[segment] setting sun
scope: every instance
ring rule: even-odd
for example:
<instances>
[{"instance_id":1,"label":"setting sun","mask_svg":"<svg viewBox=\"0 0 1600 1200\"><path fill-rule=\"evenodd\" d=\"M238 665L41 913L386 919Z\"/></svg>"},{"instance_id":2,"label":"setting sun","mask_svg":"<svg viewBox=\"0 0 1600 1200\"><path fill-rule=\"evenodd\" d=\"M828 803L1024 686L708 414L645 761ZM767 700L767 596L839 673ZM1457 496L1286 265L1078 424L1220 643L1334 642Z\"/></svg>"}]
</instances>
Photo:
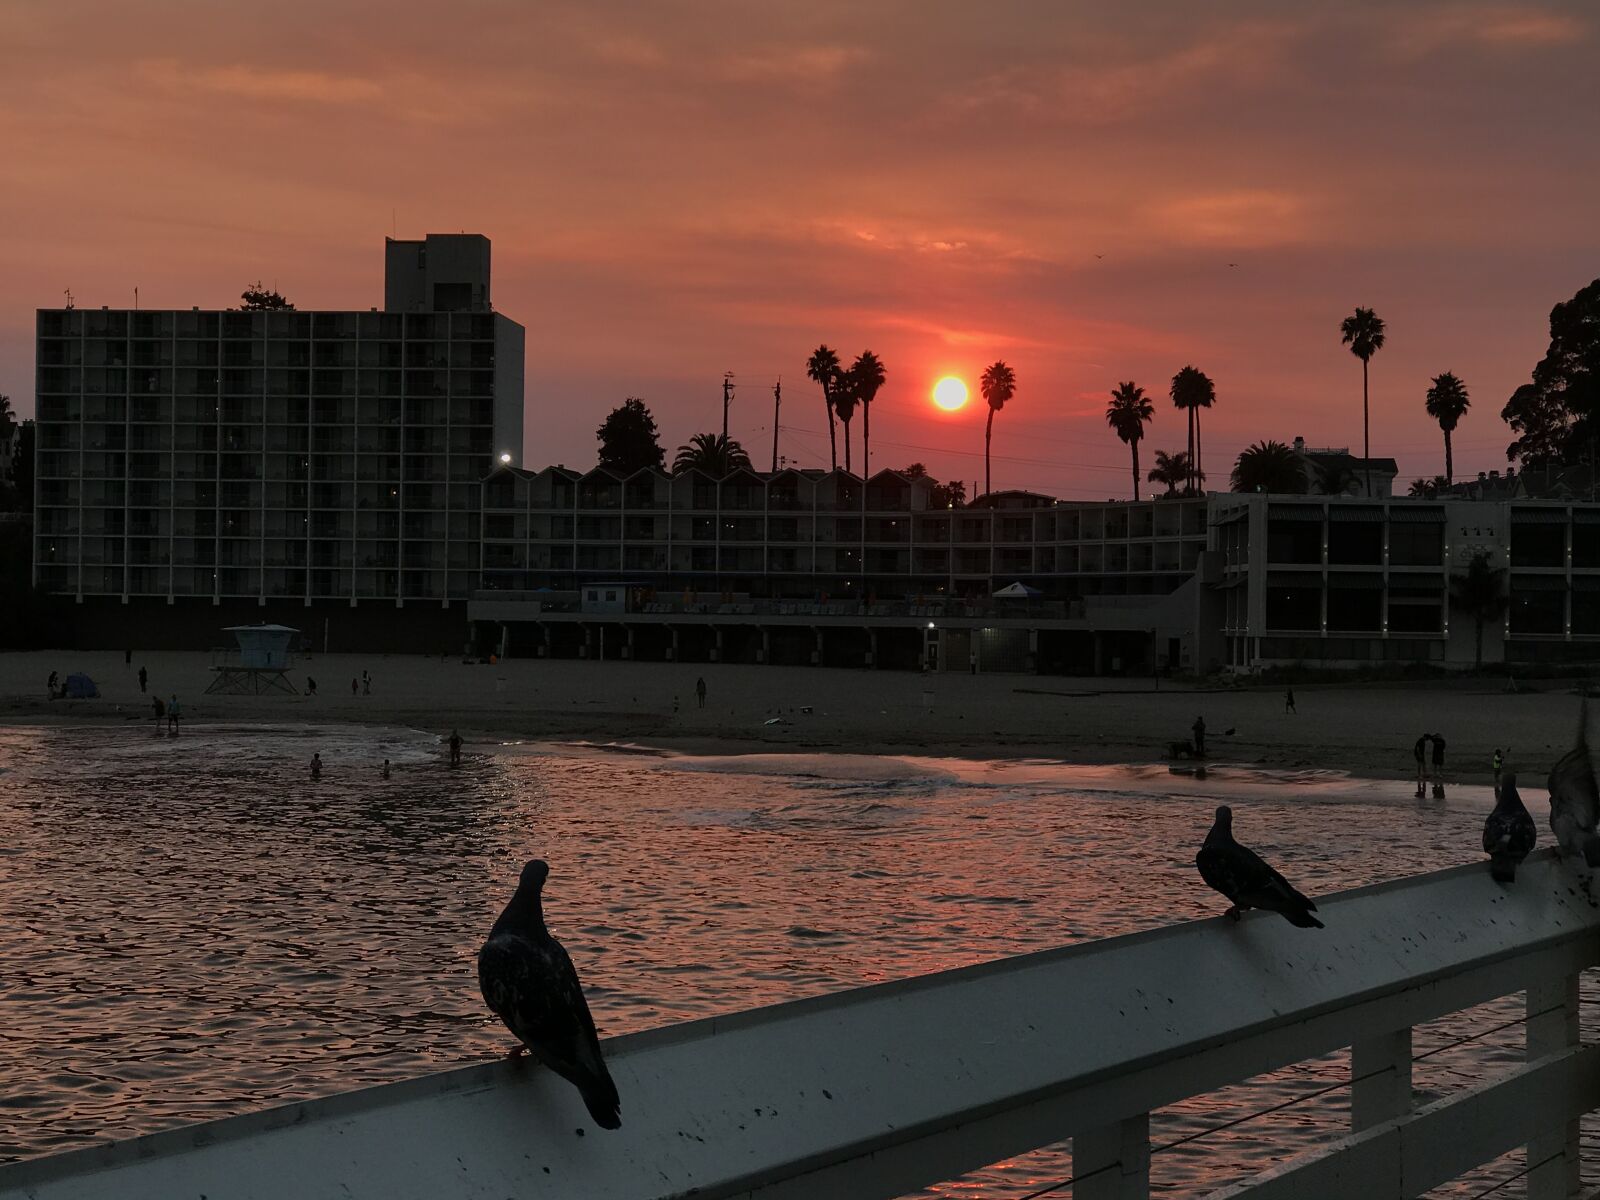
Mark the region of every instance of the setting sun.
<instances>
[{"instance_id":1,"label":"setting sun","mask_svg":"<svg viewBox=\"0 0 1600 1200\"><path fill-rule=\"evenodd\" d=\"M938 407L947 411L955 411L963 407L968 399L968 388L961 379L953 376L947 376L939 380L934 386L932 394L933 400Z\"/></svg>"}]
</instances>

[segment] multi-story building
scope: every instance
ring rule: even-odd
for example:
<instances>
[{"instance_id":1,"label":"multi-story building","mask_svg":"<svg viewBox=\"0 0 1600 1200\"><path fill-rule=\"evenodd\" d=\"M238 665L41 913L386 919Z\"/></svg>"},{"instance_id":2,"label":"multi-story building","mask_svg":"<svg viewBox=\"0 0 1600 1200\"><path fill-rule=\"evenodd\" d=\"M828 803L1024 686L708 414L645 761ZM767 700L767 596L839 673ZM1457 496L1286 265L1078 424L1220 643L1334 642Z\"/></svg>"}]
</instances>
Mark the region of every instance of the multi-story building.
<instances>
[{"instance_id":1,"label":"multi-story building","mask_svg":"<svg viewBox=\"0 0 1600 1200\"><path fill-rule=\"evenodd\" d=\"M221 625L266 616L306 628L319 644L336 621L345 649L384 640L396 626L433 627L457 645L462 613L444 611L478 585L480 480L498 463L521 460L524 330L490 308L489 241L480 235L430 235L423 241L387 242L385 308L366 311L39 310L37 321L37 475L34 571L38 587L77 599L87 641L131 644L142 637L208 645ZM193 613L196 604L249 612Z\"/></svg>"},{"instance_id":2,"label":"multi-story building","mask_svg":"<svg viewBox=\"0 0 1600 1200\"><path fill-rule=\"evenodd\" d=\"M1222 494L1213 497L1211 516L1225 660L1233 668L1302 662L1339 667L1398 661L1469 667L1478 659L1479 617L1452 600L1452 587L1479 554L1503 582L1504 610L1482 621L1482 657L1488 663L1600 660L1600 504L1549 501L1389 500Z\"/></svg>"}]
</instances>

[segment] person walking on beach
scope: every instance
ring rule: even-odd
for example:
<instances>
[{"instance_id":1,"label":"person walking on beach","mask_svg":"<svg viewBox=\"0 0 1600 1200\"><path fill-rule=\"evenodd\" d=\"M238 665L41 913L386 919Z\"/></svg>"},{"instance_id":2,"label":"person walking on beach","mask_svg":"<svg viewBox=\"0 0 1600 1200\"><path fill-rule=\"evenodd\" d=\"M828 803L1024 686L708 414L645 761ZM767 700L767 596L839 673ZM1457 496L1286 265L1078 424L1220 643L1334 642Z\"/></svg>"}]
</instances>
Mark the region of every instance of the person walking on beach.
<instances>
[{"instance_id":1,"label":"person walking on beach","mask_svg":"<svg viewBox=\"0 0 1600 1200\"><path fill-rule=\"evenodd\" d=\"M314 678L307 675L306 680L307 696L314 697L317 693L317 684Z\"/></svg>"},{"instance_id":2,"label":"person walking on beach","mask_svg":"<svg viewBox=\"0 0 1600 1200\"><path fill-rule=\"evenodd\" d=\"M706 680L702 677L697 678L696 687L697 707L703 709L705 706L707 691Z\"/></svg>"},{"instance_id":3,"label":"person walking on beach","mask_svg":"<svg viewBox=\"0 0 1600 1200\"><path fill-rule=\"evenodd\" d=\"M362 676L362 694L367 695L371 695L371 677L367 671L363 669Z\"/></svg>"},{"instance_id":4,"label":"person walking on beach","mask_svg":"<svg viewBox=\"0 0 1600 1200\"><path fill-rule=\"evenodd\" d=\"M1285 696L1285 712L1289 714L1296 714L1297 712L1294 694L1292 687L1286 689Z\"/></svg>"},{"instance_id":5,"label":"person walking on beach","mask_svg":"<svg viewBox=\"0 0 1600 1200\"><path fill-rule=\"evenodd\" d=\"M54 698L59 678L59 672L52 670L49 675L47 681L47 694L50 698Z\"/></svg>"},{"instance_id":6,"label":"person walking on beach","mask_svg":"<svg viewBox=\"0 0 1600 1200\"><path fill-rule=\"evenodd\" d=\"M359 682L357 678L352 677L351 684L351 693L353 697L359 695Z\"/></svg>"},{"instance_id":7,"label":"person walking on beach","mask_svg":"<svg viewBox=\"0 0 1600 1200\"><path fill-rule=\"evenodd\" d=\"M448 740L449 752L449 762L452 767L459 766L462 759L462 740L457 730L453 730Z\"/></svg>"},{"instance_id":8,"label":"person walking on beach","mask_svg":"<svg viewBox=\"0 0 1600 1200\"><path fill-rule=\"evenodd\" d=\"M181 713L180 705L176 694L172 694L167 705L168 734L174 737L178 736Z\"/></svg>"},{"instance_id":9,"label":"person walking on beach","mask_svg":"<svg viewBox=\"0 0 1600 1200\"><path fill-rule=\"evenodd\" d=\"M162 725L165 715L165 704L158 694L151 698L153 711L157 732L157 737L161 736L162 730Z\"/></svg>"},{"instance_id":10,"label":"person walking on beach","mask_svg":"<svg viewBox=\"0 0 1600 1200\"><path fill-rule=\"evenodd\" d=\"M1205 739L1206 727L1202 714L1196 718L1192 727L1194 751L1197 758L1205 758Z\"/></svg>"},{"instance_id":11,"label":"person walking on beach","mask_svg":"<svg viewBox=\"0 0 1600 1200\"><path fill-rule=\"evenodd\" d=\"M320 779L323 764L319 752L315 752L310 763L310 775L313 780Z\"/></svg>"},{"instance_id":12,"label":"person walking on beach","mask_svg":"<svg viewBox=\"0 0 1600 1200\"><path fill-rule=\"evenodd\" d=\"M1443 772L1446 741L1442 735L1435 733L1431 735L1433 743L1432 750L1433 784L1432 794L1434 798L1442 799L1444 795Z\"/></svg>"},{"instance_id":13,"label":"person walking on beach","mask_svg":"<svg viewBox=\"0 0 1600 1200\"><path fill-rule=\"evenodd\" d=\"M1501 775L1503 761L1503 757L1502 750L1498 747L1493 751L1492 760L1492 771L1494 780L1497 786Z\"/></svg>"},{"instance_id":14,"label":"person walking on beach","mask_svg":"<svg viewBox=\"0 0 1600 1200\"><path fill-rule=\"evenodd\" d=\"M1414 745L1414 755L1417 767L1417 777L1416 798L1420 799L1425 796L1427 779L1427 744L1430 739L1430 735L1425 734L1418 738Z\"/></svg>"},{"instance_id":15,"label":"person walking on beach","mask_svg":"<svg viewBox=\"0 0 1600 1200\"><path fill-rule=\"evenodd\" d=\"M148 675L146 667L141 665L137 674L141 694L145 694L147 689Z\"/></svg>"}]
</instances>

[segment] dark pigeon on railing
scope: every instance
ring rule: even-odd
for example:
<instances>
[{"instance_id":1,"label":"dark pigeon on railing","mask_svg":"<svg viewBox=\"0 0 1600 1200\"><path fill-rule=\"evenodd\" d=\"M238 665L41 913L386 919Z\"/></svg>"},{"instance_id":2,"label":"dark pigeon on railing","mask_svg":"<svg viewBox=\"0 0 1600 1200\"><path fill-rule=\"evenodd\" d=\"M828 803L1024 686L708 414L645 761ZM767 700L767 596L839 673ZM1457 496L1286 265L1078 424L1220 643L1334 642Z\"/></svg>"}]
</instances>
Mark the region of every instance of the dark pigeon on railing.
<instances>
[{"instance_id":1,"label":"dark pigeon on railing","mask_svg":"<svg viewBox=\"0 0 1600 1200\"><path fill-rule=\"evenodd\" d=\"M1299 928L1324 928L1323 923L1311 914L1316 911L1316 905L1290 885L1281 874L1267 864L1254 852L1235 841L1232 834L1232 811L1227 805L1217 808L1215 822L1196 857L1196 863L1202 877L1208 885L1229 899L1232 905L1225 914L1237 922L1243 910L1253 908L1277 912Z\"/></svg>"},{"instance_id":2,"label":"dark pigeon on railing","mask_svg":"<svg viewBox=\"0 0 1600 1200\"><path fill-rule=\"evenodd\" d=\"M1600 837L1596 831L1600 821L1600 790L1587 743L1587 699L1581 703L1577 745L1554 764L1547 781L1551 804L1550 823L1562 853L1569 855L1582 854L1589 868L1600 867Z\"/></svg>"},{"instance_id":3,"label":"dark pigeon on railing","mask_svg":"<svg viewBox=\"0 0 1600 1200\"><path fill-rule=\"evenodd\" d=\"M1483 849L1490 857L1490 871L1492 879L1501 883L1514 883L1517 866L1528 857L1537 840L1537 829L1517 790L1515 772L1503 768L1496 789L1496 806L1486 819L1483 832Z\"/></svg>"},{"instance_id":4,"label":"dark pigeon on railing","mask_svg":"<svg viewBox=\"0 0 1600 1200\"><path fill-rule=\"evenodd\" d=\"M566 951L549 933L543 920L541 891L549 872L547 863L535 859L524 866L517 891L494 924L478 956L479 987L488 1006L520 1041L511 1058L525 1050L578 1089L594 1121L604 1129L620 1127L620 1098L602 1057L596 1031L576 972Z\"/></svg>"}]
</instances>

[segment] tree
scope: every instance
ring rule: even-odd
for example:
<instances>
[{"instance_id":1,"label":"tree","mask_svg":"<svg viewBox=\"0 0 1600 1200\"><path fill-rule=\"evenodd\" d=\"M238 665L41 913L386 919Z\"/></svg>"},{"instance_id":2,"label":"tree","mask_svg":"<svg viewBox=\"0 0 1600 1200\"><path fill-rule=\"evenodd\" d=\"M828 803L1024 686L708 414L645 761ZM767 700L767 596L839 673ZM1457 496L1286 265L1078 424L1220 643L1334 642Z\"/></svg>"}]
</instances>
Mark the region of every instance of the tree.
<instances>
[{"instance_id":1,"label":"tree","mask_svg":"<svg viewBox=\"0 0 1600 1200\"><path fill-rule=\"evenodd\" d=\"M0 494L0 510L10 509L17 512L30 513L33 509L34 493L36 428L35 420L29 419L21 422L15 436L11 477L10 498Z\"/></svg>"},{"instance_id":2,"label":"tree","mask_svg":"<svg viewBox=\"0 0 1600 1200\"><path fill-rule=\"evenodd\" d=\"M1308 488L1302 458L1286 444L1273 440L1265 440L1252 445L1241 452L1231 473L1232 491L1247 493L1304 494Z\"/></svg>"},{"instance_id":3,"label":"tree","mask_svg":"<svg viewBox=\"0 0 1600 1200\"><path fill-rule=\"evenodd\" d=\"M1600 279L1596 279L1549 313L1550 340L1547 352L1533 370L1531 383L1520 386L1503 409L1502 416L1519 436L1507 448L1507 459L1531 465L1561 465L1594 460L1600 433Z\"/></svg>"},{"instance_id":4,"label":"tree","mask_svg":"<svg viewBox=\"0 0 1600 1200\"><path fill-rule=\"evenodd\" d=\"M886 371L880 359L868 349L860 355L849 369L850 386L861 407L863 419L863 478L870 476L870 412L872 403L886 380Z\"/></svg>"},{"instance_id":5,"label":"tree","mask_svg":"<svg viewBox=\"0 0 1600 1200\"><path fill-rule=\"evenodd\" d=\"M1361 361L1363 369L1363 455L1365 471L1365 492L1371 496L1368 385L1368 366L1370 358L1385 345L1385 324L1372 310L1358 306L1350 317L1345 318L1341 326L1342 340Z\"/></svg>"},{"instance_id":6,"label":"tree","mask_svg":"<svg viewBox=\"0 0 1600 1200\"><path fill-rule=\"evenodd\" d=\"M1448 485L1453 484L1453 464L1452 433L1470 405L1467 389L1461 380L1452 373L1446 372L1434 378L1426 394L1425 406L1427 413L1438 422L1443 433L1445 446L1445 478Z\"/></svg>"},{"instance_id":7,"label":"tree","mask_svg":"<svg viewBox=\"0 0 1600 1200\"><path fill-rule=\"evenodd\" d=\"M1015 373L1004 361L997 361L985 369L980 381L980 390L989 407L985 430L985 495L991 493L990 450L994 415L1013 397L1016 387Z\"/></svg>"},{"instance_id":8,"label":"tree","mask_svg":"<svg viewBox=\"0 0 1600 1200\"><path fill-rule=\"evenodd\" d=\"M1155 452L1155 466L1147 473L1147 481L1164 485L1166 490L1164 495L1170 497L1176 495L1178 487L1184 484L1190 479L1191 469L1187 453L1182 451L1172 454L1159 450Z\"/></svg>"},{"instance_id":9,"label":"tree","mask_svg":"<svg viewBox=\"0 0 1600 1200\"><path fill-rule=\"evenodd\" d=\"M276 290L266 290L259 279L241 293L241 308L245 311L293 311L295 306Z\"/></svg>"},{"instance_id":10,"label":"tree","mask_svg":"<svg viewBox=\"0 0 1600 1200\"><path fill-rule=\"evenodd\" d=\"M8 395L0 393L0 435L2 435L17 424L11 400Z\"/></svg>"},{"instance_id":11,"label":"tree","mask_svg":"<svg viewBox=\"0 0 1600 1200\"><path fill-rule=\"evenodd\" d=\"M834 395L840 376L840 361L836 352L823 343L811 354L807 364L807 375L822 387L829 426L831 465L834 470L838 465L835 420Z\"/></svg>"},{"instance_id":12,"label":"tree","mask_svg":"<svg viewBox=\"0 0 1600 1200\"><path fill-rule=\"evenodd\" d=\"M845 468L847 472L852 472L851 439L850 425L859 401L859 396L855 389L855 380L850 371L844 370L837 374L833 390L833 409L843 427L845 455Z\"/></svg>"},{"instance_id":13,"label":"tree","mask_svg":"<svg viewBox=\"0 0 1600 1200\"><path fill-rule=\"evenodd\" d=\"M750 469L750 459L738 441L716 433L701 433L693 436L687 444L679 447L673 466L674 472L695 469L720 480L738 469Z\"/></svg>"},{"instance_id":14,"label":"tree","mask_svg":"<svg viewBox=\"0 0 1600 1200\"><path fill-rule=\"evenodd\" d=\"M659 433L652 414L642 399L630 397L610 412L597 431L600 448L598 465L625 477L643 468L662 469L664 462L664 452L659 440Z\"/></svg>"},{"instance_id":15,"label":"tree","mask_svg":"<svg viewBox=\"0 0 1600 1200\"><path fill-rule=\"evenodd\" d=\"M27 522L0 522L0 610L5 619L0 622L0 649L32 649L73 644L71 605L59 603L58 598L32 586L33 539ZM22 423L25 431L31 427L32 421Z\"/></svg>"},{"instance_id":16,"label":"tree","mask_svg":"<svg viewBox=\"0 0 1600 1200\"><path fill-rule=\"evenodd\" d=\"M1483 631L1487 622L1499 619L1505 613L1508 603L1504 583L1506 571L1492 567L1488 552L1478 552L1472 556L1465 573L1453 575L1451 581L1451 604L1472 618L1475 623L1475 665L1481 669L1483 659Z\"/></svg>"},{"instance_id":17,"label":"tree","mask_svg":"<svg viewBox=\"0 0 1600 1200\"><path fill-rule=\"evenodd\" d=\"M1214 384L1209 377L1191 365L1186 365L1172 378L1169 394L1174 406L1187 411L1189 420L1189 439L1185 460L1191 469L1185 492L1191 494L1205 477L1198 460L1199 450L1198 408L1211 406L1215 396Z\"/></svg>"},{"instance_id":18,"label":"tree","mask_svg":"<svg viewBox=\"0 0 1600 1200\"><path fill-rule=\"evenodd\" d=\"M1436 499L1438 494L1434 481L1422 478L1418 478L1413 480L1409 486L1407 495L1411 498Z\"/></svg>"},{"instance_id":19,"label":"tree","mask_svg":"<svg viewBox=\"0 0 1600 1200\"><path fill-rule=\"evenodd\" d=\"M1138 444L1144 433L1144 425L1153 420L1154 408L1142 389L1131 381L1122 382L1110 393L1111 401L1106 411L1106 420L1121 440L1130 447L1132 463L1133 498L1136 502L1140 499L1139 486L1140 482Z\"/></svg>"}]
</instances>

